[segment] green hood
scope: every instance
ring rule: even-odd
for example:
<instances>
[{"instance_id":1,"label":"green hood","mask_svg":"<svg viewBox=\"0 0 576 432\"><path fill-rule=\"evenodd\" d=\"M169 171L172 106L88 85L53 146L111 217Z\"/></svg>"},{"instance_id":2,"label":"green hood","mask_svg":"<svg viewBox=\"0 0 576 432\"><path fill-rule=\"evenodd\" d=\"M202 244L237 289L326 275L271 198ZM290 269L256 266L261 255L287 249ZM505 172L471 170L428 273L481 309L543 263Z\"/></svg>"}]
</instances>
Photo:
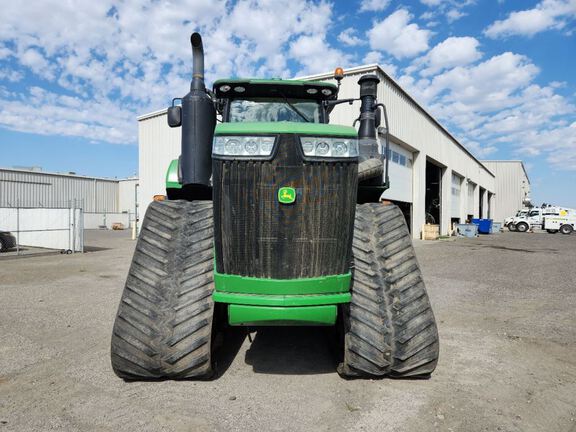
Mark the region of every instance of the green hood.
<instances>
[{"instance_id":1,"label":"green hood","mask_svg":"<svg viewBox=\"0 0 576 432\"><path fill-rule=\"evenodd\" d=\"M215 131L215 135L238 135L261 134L293 134L302 135L325 136L352 137L357 137L357 132L353 127L338 125L315 123L283 122L232 122L230 123L223 123L217 124Z\"/></svg>"}]
</instances>

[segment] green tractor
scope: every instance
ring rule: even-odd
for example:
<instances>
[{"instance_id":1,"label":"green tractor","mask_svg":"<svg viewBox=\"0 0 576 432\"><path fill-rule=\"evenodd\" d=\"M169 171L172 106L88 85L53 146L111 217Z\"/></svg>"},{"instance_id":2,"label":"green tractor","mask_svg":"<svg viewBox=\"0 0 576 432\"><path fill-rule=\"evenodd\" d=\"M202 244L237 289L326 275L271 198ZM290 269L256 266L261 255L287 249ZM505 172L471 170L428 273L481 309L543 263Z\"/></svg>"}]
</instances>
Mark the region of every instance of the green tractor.
<instances>
[{"instance_id":1,"label":"green tractor","mask_svg":"<svg viewBox=\"0 0 576 432\"><path fill-rule=\"evenodd\" d=\"M338 68L335 77L338 84L289 80L228 79L215 81L212 91L205 89L202 39L197 32L191 36L194 67L190 93L167 110L170 127L182 126L182 156L171 164L167 176L167 200L153 202L148 206L114 325L111 350L112 366L117 375L125 379L206 379L213 376L217 334L233 326L338 326L342 349L337 373L345 377L428 377L436 367L439 348L437 328L403 214L395 205L379 200L388 185L386 151L388 145L386 111L376 100L378 77L369 74L359 79L361 105L358 128L329 124L329 114L338 103L352 103L355 99L337 100L343 72ZM383 112L385 123L385 150L376 137Z\"/></svg>"}]
</instances>

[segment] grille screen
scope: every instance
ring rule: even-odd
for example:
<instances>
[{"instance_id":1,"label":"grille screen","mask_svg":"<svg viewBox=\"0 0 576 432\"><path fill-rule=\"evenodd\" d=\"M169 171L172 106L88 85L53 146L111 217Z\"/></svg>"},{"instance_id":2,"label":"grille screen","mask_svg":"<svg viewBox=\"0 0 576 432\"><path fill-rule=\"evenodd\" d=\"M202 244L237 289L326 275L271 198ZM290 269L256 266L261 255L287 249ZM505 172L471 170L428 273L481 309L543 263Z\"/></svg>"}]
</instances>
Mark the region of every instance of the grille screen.
<instances>
[{"instance_id":1,"label":"grille screen","mask_svg":"<svg viewBox=\"0 0 576 432\"><path fill-rule=\"evenodd\" d=\"M220 273L266 278L285 279L302 278L347 273L350 268L351 239L356 201L357 162L304 162L300 154L298 138L292 135L281 135L277 154L272 161L213 161L216 269ZM291 204L278 203L278 189L284 186L293 187L296 191L296 201Z\"/></svg>"}]
</instances>

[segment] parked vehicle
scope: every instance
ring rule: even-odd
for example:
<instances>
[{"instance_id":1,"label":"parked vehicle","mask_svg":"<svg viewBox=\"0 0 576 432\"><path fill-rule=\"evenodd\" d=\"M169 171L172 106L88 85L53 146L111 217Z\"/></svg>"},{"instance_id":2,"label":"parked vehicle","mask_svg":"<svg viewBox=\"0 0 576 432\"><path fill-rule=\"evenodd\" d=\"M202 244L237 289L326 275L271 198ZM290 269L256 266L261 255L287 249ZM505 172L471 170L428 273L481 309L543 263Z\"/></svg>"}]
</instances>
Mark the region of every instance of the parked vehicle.
<instances>
[{"instance_id":1,"label":"parked vehicle","mask_svg":"<svg viewBox=\"0 0 576 432\"><path fill-rule=\"evenodd\" d=\"M548 216L545 218L543 228L549 233L553 234L559 232L567 235L572 233L576 228L576 215L567 215L565 216Z\"/></svg>"},{"instance_id":2,"label":"parked vehicle","mask_svg":"<svg viewBox=\"0 0 576 432\"><path fill-rule=\"evenodd\" d=\"M505 219L503 224L505 228L506 227L515 219L513 218L524 216L531 210L527 209L521 209L523 210L518 210L516 214L513 216L506 218Z\"/></svg>"},{"instance_id":3,"label":"parked vehicle","mask_svg":"<svg viewBox=\"0 0 576 432\"><path fill-rule=\"evenodd\" d=\"M508 229L511 231L526 232L532 228L537 227L543 227L544 221L547 216L565 216L571 214L576 214L576 210L560 207L547 207L543 208L533 208L526 214L514 217L508 224Z\"/></svg>"},{"instance_id":4,"label":"parked vehicle","mask_svg":"<svg viewBox=\"0 0 576 432\"><path fill-rule=\"evenodd\" d=\"M0 231L0 253L16 247L17 241L16 243L16 239L10 232L4 231Z\"/></svg>"}]
</instances>

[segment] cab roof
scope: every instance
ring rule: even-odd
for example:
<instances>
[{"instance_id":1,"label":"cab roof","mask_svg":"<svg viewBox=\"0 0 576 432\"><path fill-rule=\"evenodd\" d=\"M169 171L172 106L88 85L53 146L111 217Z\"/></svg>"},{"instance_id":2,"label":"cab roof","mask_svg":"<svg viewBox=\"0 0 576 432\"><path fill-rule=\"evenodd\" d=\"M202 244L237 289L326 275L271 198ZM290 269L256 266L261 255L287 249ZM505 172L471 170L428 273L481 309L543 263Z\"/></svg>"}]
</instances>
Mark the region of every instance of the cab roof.
<instances>
[{"instance_id":1,"label":"cab roof","mask_svg":"<svg viewBox=\"0 0 576 432\"><path fill-rule=\"evenodd\" d=\"M235 98L258 97L281 97L318 100L335 99L337 95L337 85L325 82L315 82L296 80L270 79L240 79L221 79L214 82L213 89L218 98Z\"/></svg>"}]
</instances>

